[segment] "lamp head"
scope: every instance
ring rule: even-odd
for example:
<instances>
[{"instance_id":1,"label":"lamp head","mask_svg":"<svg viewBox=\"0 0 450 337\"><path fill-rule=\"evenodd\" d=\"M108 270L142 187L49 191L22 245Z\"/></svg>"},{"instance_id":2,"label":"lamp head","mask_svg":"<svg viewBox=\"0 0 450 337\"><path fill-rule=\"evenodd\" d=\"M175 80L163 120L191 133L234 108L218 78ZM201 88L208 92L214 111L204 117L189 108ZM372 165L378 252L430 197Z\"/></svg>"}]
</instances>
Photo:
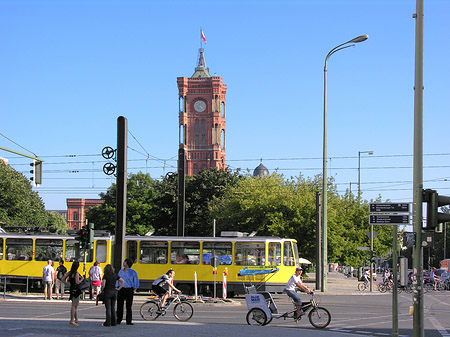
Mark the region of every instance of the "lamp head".
<instances>
[{"instance_id":1,"label":"lamp head","mask_svg":"<svg viewBox=\"0 0 450 337\"><path fill-rule=\"evenodd\" d=\"M349 41L348 43L357 43L362 42L368 39L370 37L367 35L362 35L360 36L359 36Z\"/></svg>"}]
</instances>

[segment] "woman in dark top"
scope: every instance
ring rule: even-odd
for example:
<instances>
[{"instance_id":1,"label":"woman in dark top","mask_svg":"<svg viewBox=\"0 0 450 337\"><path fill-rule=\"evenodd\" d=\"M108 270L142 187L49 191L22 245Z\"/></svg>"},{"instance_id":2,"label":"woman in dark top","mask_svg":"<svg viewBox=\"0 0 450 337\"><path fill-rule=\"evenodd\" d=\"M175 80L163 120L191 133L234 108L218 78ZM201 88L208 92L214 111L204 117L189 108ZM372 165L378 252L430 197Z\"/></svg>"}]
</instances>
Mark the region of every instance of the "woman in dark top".
<instances>
[{"instance_id":1,"label":"woman in dark top","mask_svg":"<svg viewBox=\"0 0 450 337\"><path fill-rule=\"evenodd\" d=\"M71 270L64 275L62 282L66 282L68 278L70 285L70 289L69 291L70 295L69 300L73 301L72 302L71 311L71 319L69 325L77 327L79 324L77 313L77 308L79 304L81 292L78 288L77 285L81 283L83 278L78 272L79 264L78 260L71 265Z\"/></svg>"},{"instance_id":2,"label":"woman in dark top","mask_svg":"<svg viewBox=\"0 0 450 337\"><path fill-rule=\"evenodd\" d=\"M106 320L103 324L103 326L116 326L116 312L115 307L117 299L117 291L123 288L124 280L117 275L114 271L113 267L109 263L104 270L104 275L102 281L101 289L104 293L104 302L106 310ZM119 281L120 283L119 287L116 287L116 282Z\"/></svg>"}]
</instances>

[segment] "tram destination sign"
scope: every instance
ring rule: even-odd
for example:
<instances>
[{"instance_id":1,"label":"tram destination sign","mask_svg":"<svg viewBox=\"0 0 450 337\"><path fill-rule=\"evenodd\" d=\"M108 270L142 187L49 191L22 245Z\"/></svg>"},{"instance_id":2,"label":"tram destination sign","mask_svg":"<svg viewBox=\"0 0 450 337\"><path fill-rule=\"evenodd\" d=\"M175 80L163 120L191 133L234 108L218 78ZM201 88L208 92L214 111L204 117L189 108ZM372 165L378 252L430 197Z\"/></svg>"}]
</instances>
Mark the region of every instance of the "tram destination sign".
<instances>
[{"instance_id":1,"label":"tram destination sign","mask_svg":"<svg viewBox=\"0 0 450 337\"><path fill-rule=\"evenodd\" d=\"M372 213L409 213L409 203L370 203L369 206L369 212Z\"/></svg>"},{"instance_id":2,"label":"tram destination sign","mask_svg":"<svg viewBox=\"0 0 450 337\"><path fill-rule=\"evenodd\" d=\"M393 225L397 224L402 225L408 225L409 223L409 215L388 215L374 214L376 215L371 214L370 216L369 214L369 222L370 224L383 225Z\"/></svg>"}]
</instances>

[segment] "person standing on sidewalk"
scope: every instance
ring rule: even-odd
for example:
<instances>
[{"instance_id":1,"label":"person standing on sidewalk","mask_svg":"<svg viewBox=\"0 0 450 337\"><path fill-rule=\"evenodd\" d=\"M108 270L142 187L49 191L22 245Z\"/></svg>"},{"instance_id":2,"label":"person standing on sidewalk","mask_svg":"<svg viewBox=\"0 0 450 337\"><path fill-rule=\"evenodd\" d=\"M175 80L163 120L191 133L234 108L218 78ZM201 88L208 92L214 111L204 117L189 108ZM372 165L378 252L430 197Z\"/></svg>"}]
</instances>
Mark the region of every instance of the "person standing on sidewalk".
<instances>
[{"instance_id":1,"label":"person standing on sidewalk","mask_svg":"<svg viewBox=\"0 0 450 337\"><path fill-rule=\"evenodd\" d=\"M94 264L90 269L89 271L89 275L91 280L91 299L96 300L97 297L100 291L100 288L102 284L102 270L100 266L99 265L100 263L97 259ZM95 293L95 298L94 296Z\"/></svg>"},{"instance_id":2,"label":"person standing on sidewalk","mask_svg":"<svg viewBox=\"0 0 450 337\"><path fill-rule=\"evenodd\" d=\"M61 258L59 262L59 265L56 270L56 278L55 287L56 299L59 299L59 291L61 294L61 300L62 300L64 296L65 286L65 282L62 282L62 280L67 271L66 267L64 265L64 260Z\"/></svg>"},{"instance_id":3,"label":"person standing on sidewalk","mask_svg":"<svg viewBox=\"0 0 450 337\"><path fill-rule=\"evenodd\" d=\"M124 284L124 280L120 278L114 271L114 269L111 264L107 264L104 270L104 274L103 279L101 285L101 289L104 295L104 301L106 312L106 319L102 326L116 326L116 314L115 305L116 307L117 294L122 288ZM120 285L116 288L116 282L119 281Z\"/></svg>"},{"instance_id":4,"label":"person standing on sidewalk","mask_svg":"<svg viewBox=\"0 0 450 337\"><path fill-rule=\"evenodd\" d=\"M135 290L139 287L139 281L137 272L131 268L134 262L128 258L122 263L124 268L119 271L118 276L125 281L122 289L118 292L117 309L117 324L120 324L123 318L124 306L125 301L126 303L126 325L133 325L132 320L132 307L134 294Z\"/></svg>"},{"instance_id":5,"label":"person standing on sidewalk","mask_svg":"<svg viewBox=\"0 0 450 337\"><path fill-rule=\"evenodd\" d=\"M76 286L82 282L83 278L78 271L79 265L79 261L72 262L71 270L63 277L62 281L65 282L69 279L70 287L70 295L69 300L73 301L72 302L71 307L71 317L69 325L71 326L78 327L79 323L77 313L77 309L80 300L81 290Z\"/></svg>"},{"instance_id":6,"label":"person standing on sidewalk","mask_svg":"<svg viewBox=\"0 0 450 337\"><path fill-rule=\"evenodd\" d=\"M47 298L47 292L49 295L49 300L52 300L52 292L54 277L55 272L53 267L52 266L52 260L48 260L48 264L43 268L43 271L42 282L44 286L44 300L48 299Z\"/></svg>"}]
</instances>

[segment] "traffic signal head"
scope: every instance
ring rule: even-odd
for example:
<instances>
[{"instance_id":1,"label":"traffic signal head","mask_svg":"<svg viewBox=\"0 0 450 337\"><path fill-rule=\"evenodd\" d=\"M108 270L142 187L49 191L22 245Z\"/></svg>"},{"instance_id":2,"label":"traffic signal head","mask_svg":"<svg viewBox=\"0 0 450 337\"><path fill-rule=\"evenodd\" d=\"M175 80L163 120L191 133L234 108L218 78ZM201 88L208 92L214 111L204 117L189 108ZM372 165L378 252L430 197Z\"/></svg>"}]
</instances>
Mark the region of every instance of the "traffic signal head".
<instances>
[{"instance_id":1,"label":"traffic signal head","mask_svg":"<svg viewBox=\"0 0 450 337\"><path fill-rule=\"evenodd\" d=\"M88 250L93 248L94 240L94 225L93 223L89 223L87 226L87 232L88 230L86 241Z\"/></svg>"},{"instance_id":2,"label":"traffic signal head","mask_svg":"<svg viewBox=\"0 0 450 337\"><path fill-rule=\"evenodd\" d=\"M427 215L426 230L435 230L439 224L450 221L450 214L446 213L439 212L439 207L450 205L450 197L446 196L439 196L436 190L427 189L423 191L423 201L427 203Z\"/></svg>"},{"instance_id":3,"label":"traffic signal head","mask_svg":"<svg viewBox=\"0 0 450 337\"><path fill-rule=\"evenodd\" d=\"M37 186L41 185L42 181L42 161L37 160L33 160L33 163L30 163L30 165L33 169L29 171L34 175L30 178L33 182L33 185L37 187Z\"/></svg>"}]
</instances>

